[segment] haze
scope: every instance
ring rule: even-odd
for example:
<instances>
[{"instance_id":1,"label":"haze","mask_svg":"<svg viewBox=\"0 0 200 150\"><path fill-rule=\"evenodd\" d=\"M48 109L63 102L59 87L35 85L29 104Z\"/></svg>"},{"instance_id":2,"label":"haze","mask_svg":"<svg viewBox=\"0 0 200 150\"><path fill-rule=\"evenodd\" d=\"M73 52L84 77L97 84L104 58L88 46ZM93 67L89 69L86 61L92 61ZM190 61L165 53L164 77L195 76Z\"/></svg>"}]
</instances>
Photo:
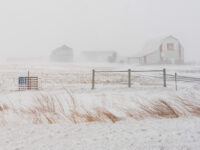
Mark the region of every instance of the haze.
<instances>
[{"instance_id":1,"label":"haze","mask_svg":"<svg viewBox=\"0 0 200 150\"><path fill-rule=\"evenodd\" d=\"M178 38L185 48L185 56L186 60L198 60L200 56L200 1L198 0L31 0L7 0L5 1L0 1L0 52L1 58L27 56L48 56L51 52L51 50L64 44L65 44L71 47L76 51L89 50L116 50L121 56L130 56L141 50L147 40L165 35L172 35Z\"/></svg>"}]
</instances>

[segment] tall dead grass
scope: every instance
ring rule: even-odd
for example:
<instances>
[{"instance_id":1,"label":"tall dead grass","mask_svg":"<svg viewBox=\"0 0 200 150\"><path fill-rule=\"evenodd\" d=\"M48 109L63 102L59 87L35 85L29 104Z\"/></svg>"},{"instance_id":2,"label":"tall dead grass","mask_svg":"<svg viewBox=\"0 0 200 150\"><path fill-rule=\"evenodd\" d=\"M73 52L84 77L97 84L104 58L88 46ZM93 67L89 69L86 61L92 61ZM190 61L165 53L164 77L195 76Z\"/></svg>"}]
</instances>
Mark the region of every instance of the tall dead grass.
<instances>
[{"instance_id":1,"label":"tall dead grass","mask_svg":"<svg viewBox=\"0 0 200 150\"><path fill-rule=\"evenodd\" d=\"M90 110L87 109L82 106L80 109L79 106L77 106L75 98L74 98L72 93L69 93L71 98L68 101L67 99L68 103L73 103L72 107L68 107L67 110L59 100L55 101L52 97L47 97L43 96L42 99L37 99L39 106L34 108L35 111L32 110L33 113L39 112L34 116L40 117L42 115L38 115L38 113L43 115L45 119L46 119L48 123L56 123L59 118L66 119L76 124L78 123L85 122L103 122L110 121L114 123L118 121L122 120L128 117L130 117L136 120L141 120L147 118L176 118L190 116L195 116L200 117L200 104L182 99L181 98L177 98L171 103L161 99L150 103L145 105L146 104L138 103L140 107L136 109L130 108L121 109L121 111L126 115L122 117L118 116L107 109L102 107L91 108ZM55 103L57 102L58 104L56 109ZM42 120L38 118L37 120Z\"/></svg>"},{"instance_id":2,"label":"tall dead grass","mask_svg":"<svg viewBox=\"0 0 200 150\"><path fill-rule=\"evenodd\" d=\"M178 97L171 101L167 101L163 99L160 99L156 101L149 102L148 104L138 103L136 104L140 107L135 108L127 107L125 108L121 106L114 108L115 110L119 111L122 116L117 115L105 107L84 108L84 106L79 106L72 92L66 90L66 92L69 96L69 98L64 100L64 102L54 95L55 96L44 95L42 94L34 99L34 103L31 107L23 108L16 109L13 105L12 107L5 104L0 105L0 116L6 111L11 111L19 116L23 116L23 118L29 119L32 123L36 124L40 124L44 123L53 124L64 121L68 121L75 124L85 122L105 122L109 121L114 123L118 121L123 120L127 118L132 118L136 120L140 120L148 118L177 118L182 117L193 116L200 117L200 103L197 101L191 101Z\"/></svg>"},{"instance_id":3,"label":"tall dead grass","mask_svg":"<svg viewBox=\"0 0 200 150\"><path fill-rule=\"evenodd\" d=\"M147 118L177 118L182 117L193 116L200 117L200 103L199 103L192 101L188 101L179 97L175 98L177 99L174 99L173 103L171 103L161 99L150 103L147 105L139 103L139 109L135 110L135 109L128 108L130 109L124 109L124 111L126 114L128 116L137 120L139 120Z\"/></svg>"}]
</instances>

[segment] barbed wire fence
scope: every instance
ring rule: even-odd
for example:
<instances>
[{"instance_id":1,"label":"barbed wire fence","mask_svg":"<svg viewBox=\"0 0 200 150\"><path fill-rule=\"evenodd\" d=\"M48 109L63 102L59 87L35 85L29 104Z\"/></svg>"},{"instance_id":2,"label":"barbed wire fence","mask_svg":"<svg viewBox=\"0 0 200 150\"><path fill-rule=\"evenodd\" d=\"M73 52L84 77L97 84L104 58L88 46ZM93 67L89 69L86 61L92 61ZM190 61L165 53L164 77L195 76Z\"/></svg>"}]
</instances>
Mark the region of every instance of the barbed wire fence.
<instances>
[{"instance_id":1,"label":"barbed wire fence","mask_svg":"<svg viewBox=\"0 0 200 150\"><path fill-rule=\"evenodd\" d=\"M177 92L178 88L178 82L188 82L196 84L199 84L200 82L200 78L194 77L185 76L179 75L175 72L174 74L168 74L167 75L166 70L165 68L161 70L130 70L132 69L125 70L111 71L105 70L107 71L101 70L92 70L92 89L95 89L95 85L99 83L99 82L96 81L96 78L97 74L101 73L109 73L111 77L112 75L110 74L117 73L123 73L125 77L126 79L127 77L127 82L124 84L128 84L127 85L130 89L132 85L132 82L134 83L136 80L134 82L132 81L133 77L135 80L138 76L139 77L145 80L145 78L159 79L159 81L163 82L158 85L163 85L163 87L167 87L167 82L174 82L175 89ZM120 84L120 83L121 82L117 83ZM154 83L149 83L152 84Z\"/></svg>"},{"instance_id":2,"label":"barbed wire fence","mask_svg":"<svg viewBox=\"0 0 200 150\"><path fill-rule=\"evenodd\" d=\"M115 71L111 70L92 70L92 72L88 71L64 72L50 72L52 73L44 72L35 72L30 70L30 76L38 76L38 90L45 90L50 89L50 90L66 88L66 87L81 88L91 88L92 83L92 89L98 88L97 84L98 85L102 84L104 87L110 84L112 88L114 87L116 88L122 85L124 87L128 87L128 88L140 86L145 87L145 86L152 87L171 87L177 90L185 83L199 85L200 81L200 78L183 75L180 73L170 73L172 72L167 73L166 69L154 70L136 70L130 69L126 70L119 70ZM1 72L0 74L1 78L0 82L1 92L12 91L18 91L18 77L27 75L27 72L25 70L22 72L17 71L13 72Z\"/></svg>"},{"instance_id":3,"label":"barbed wire fence","mask_svg":"<svg viewBox=\"0 0 200 150\"><path fill-rule=\"evenodd\" d=\"M124 78L127 78L127 84L129 88L131 87L132 83L132 78L133 78L132 74L133 74L135 79L136 75L135 73L162 73L163 84L163 88L164 87L168 86L166 84L166 70L165 68L162 70L130 70L132 69L124 70L113 71L95 70L93 68L92 73L92 89L95 89L95 84L99 83L96 80L96 76L98 75L95 75L100 73L101 74L108 73L112 74L116 73L120 74L118 73L124 73L122 74L126 77ZM140 77L144 76L143 77L146 75L140 75ZM150 77L154 77L152 76L147 76Z\"/></svg>"}]
</instances>

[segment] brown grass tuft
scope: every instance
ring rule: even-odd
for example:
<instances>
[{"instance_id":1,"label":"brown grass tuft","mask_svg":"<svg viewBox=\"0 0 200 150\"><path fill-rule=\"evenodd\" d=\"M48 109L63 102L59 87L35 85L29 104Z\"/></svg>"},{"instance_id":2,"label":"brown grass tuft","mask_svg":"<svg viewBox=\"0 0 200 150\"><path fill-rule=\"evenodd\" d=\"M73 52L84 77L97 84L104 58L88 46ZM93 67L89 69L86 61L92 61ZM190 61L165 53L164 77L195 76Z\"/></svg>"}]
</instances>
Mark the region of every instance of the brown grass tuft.
<instances>
[{"instance_id":1,"label":"brown grass tuft","mask_svg":"<svg viewBox=\"0 0 200 150\"><path fill-rule=\"evenodd\" d=\"M141 120L147 118L176 118L189 116L193 116L200 117L200 102L196 101L191 101L178 97L172 101L166 101L162 99L155 101L150 102L147 104L139 103L135 103L139 106L136 108L125 108L121 105L113 107L113 109L117 110L121 113L123 113L123 117L117 115L113 113L108 109L106 107L106 103L102 103L104 107L89 108L87 109L82 106L76 104L77 101L73 95L70 91L66 90L69 95L69 99L67 99L63 102L59 100L56 96L42 95L42 94L34 99L35 104L27 108L17 108L11 103L10 105L4 104L0 104L0 112L7 110L11 111L17 115L19 115L24 118L31 120L32 123L37 124L47 123L50 124L54 124L60 121L69 121L76 124L83 122L103 122L110 121L114 123L129 117L137 120ZM3 115L5 113L0 113Z\"/></svg>"},{"instance_id":2,"label":"brown grass tuft","mask_svg":"<svg viewBox=\"0 0 200 150\"><path fill-rule=\"evenodd\" d=\"M114 123L118 121L122 120L122 118L118 117L109 111L104 108L96 108L95 110L98 115L98 118L102 119L100 120L105 120L106 118L110 120Z\"/></svg>"}]
</instances>

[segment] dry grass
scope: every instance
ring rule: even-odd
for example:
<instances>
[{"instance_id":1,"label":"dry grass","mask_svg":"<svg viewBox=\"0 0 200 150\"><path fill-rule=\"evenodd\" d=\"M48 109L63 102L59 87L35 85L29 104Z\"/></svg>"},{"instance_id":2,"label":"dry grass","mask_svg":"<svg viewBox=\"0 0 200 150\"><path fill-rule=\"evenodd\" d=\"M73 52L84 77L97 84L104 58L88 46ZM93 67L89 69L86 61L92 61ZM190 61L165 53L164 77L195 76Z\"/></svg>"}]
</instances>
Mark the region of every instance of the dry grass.
<instances>
[{"instance_id":1,"label":"dry grass","mask_svg":"<svg viewBox=\"0 0 200 150\"><path fill-rule=\"evenodd\" d=\"M9 105L5 104L0 104L0 115L3 116L5 111L11 111L15 114L22 118L30 121L34 124L40 124L44 123L53 124L64 121L72 122L72 123L76 124L84 122L105 122L109 121L114 123L121 120L128 118L132 118L136 120L140 120L148 118L177 118L182 117L193 116L200 117L200 103L197 101L189 101L182 98L178 97L172 101L166 101L162 99L155 101L150 102L147 104L137 103L138 107L136 108L118 106L118 107L112 109L116 110L125 115L119 116L117 115L105 107L84 108L84 106L77 105L77 101L73 95L73 93L67 90L66 91L69 96L69 99L65 99L64 103L55 96L43 95L42 94L34 99L34 104L29 107L21 108L15 108L13 104ZM4 123L5 125L5 118Z\"/></svg>"},{"instance_id":2,"label":"dry grass","mask_svg":"<svg viewBox=\"0 0 200 150\"><path fill-rule=\"evenodd\" d=\"M143 111L139 113L143 114L143 118L146 117L163 118L178 118L179 116L179 112L168 103L166 101L162 100L158 100L158 101L151 103L150 106L147 106L143 104L140 104L140 107L142 110Z\"/></svg>"},{"instance_id":3,"label":"dry grass","mask_svg":"<svg viewBox=\"0 0 200 150\"><path fill-rule=\"evenodd\" d=\"M177 103L178 101L180 106L181 104L181 106L185 111L193 116L200 117L200 104L195 101L194 100L191 104L191 102L179 97L177 99Z\"/></svg>"},{"instance_id":4,"label":"dry grass","mask_svg":"<svg viewBox=\"0 0 200 150\"><path fill-rule=\"evenodd\" d=\"M124 111L128 117L135 118L133 119L139 120L147 118L177 118L182 117L193 116L200 117L200 104L192 101L188 101L180 98L178 98L173 101L174 103L175 104L170 104L170 103L164 100L160 100L153 102L148 105L146 105L139 103L140 109L135 110L128 108L130 109L124 109Z\"/></svg>"},{"instance_id":5,"label":"dry grass","mask_svg":"<svg viewBox=\"0 0 200 150\"><path fill-rule=\"evenodd\" d=\"M0 112L2 112L8 110L9 108L7 104L3 104L1 105L0 106Z\"/></svg>"},{"instance_id":6,"label":"dry grass","mask_svg":"<svg viewBox=\"0 0 200 150\"><path fill-rule=\"evenodd\" d=\"M122 120L122 118L117 116L116 115L112 113L108 110L104 108L96 108L94 109L98 117L99 118L104 121L106 120L110 120L114 123L118 121Z\"/></svg>"}]
</instances>

